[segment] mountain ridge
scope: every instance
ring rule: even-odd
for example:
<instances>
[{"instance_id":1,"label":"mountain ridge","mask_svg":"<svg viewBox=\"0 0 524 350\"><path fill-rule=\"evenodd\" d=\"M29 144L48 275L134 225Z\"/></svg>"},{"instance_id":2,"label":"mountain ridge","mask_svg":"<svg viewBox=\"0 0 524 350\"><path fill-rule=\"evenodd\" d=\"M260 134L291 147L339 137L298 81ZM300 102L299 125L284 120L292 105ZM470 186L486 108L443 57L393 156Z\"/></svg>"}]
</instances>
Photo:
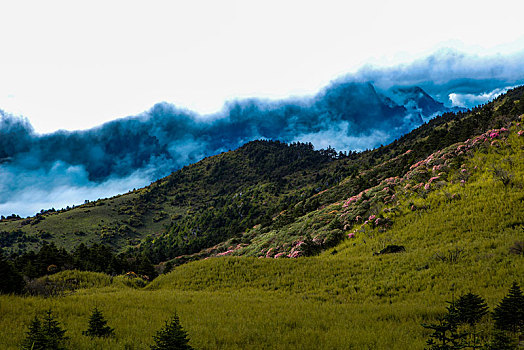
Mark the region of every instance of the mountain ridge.
<instances>
[{"instance_id":1,"label":"mountain ridge","mask_svg":"<svg viewBox=\"0 0 524 350\"><path fill-rule=\"evenodd\" d=\"M27 120L12 118L0 112L0 165L2 176L0 180L0 211L5 215L16 213L26 216L28 206L33 208L32 214L43 208L59 208L89 200L110 196L144 186L180 168L209 156L240 147L244 143L257 139L269 139L287 142L311 142L318 148L334 147L342 151L370 149L389 142L421 124L430 115L420 115L421 109L413 105L409 110L387 98L387 93L376 89L369 83L334 83L311 98L270 101L254 99L231 101L223 110L215 115L204 117L166 103L160 103L140 115L109 122L92 129L81 131L62 131L41 135L36 134ZM33 187L38 188L30 197L26 190ZM431 110L432 115L447 110ZM64 201L71 196L74 200ZM49 198L58 198L51 202Z\"/></svg>"},{"instance_id":2,"label":"mountain ridge","mask_svg":"<svg viewBox=\"0 0 524 350\"><path fill-rule=\"evenodd\" d=\"M524 91L523 87L511 91L488 104L466 113L448 113L434 119L386 146L360 153L336 153L332 148L316 152L311 144L297 143L289 145L273 141L253 141L234 151L224 153L185 167L169 176L153 183L148 187L133 191L128 194L89 203L60 213L49 211L28 219L2 220L0 230L6 238L3 246L13 251L22 251L48 240L63 244L70 249L79 244L105 243L120 251L127 250L132 254L146 254L157 263L208 249L217 244L226 244L232 239L246 239L245 232L258 224L268 228L288 225L296 219L320 207L331 204L379 184L384 179L405 174L413 164L441 149L501 125L505 125L524 112L522 95ZM329 244L336 244L343 236L339 233Z\"/></svg>"}]
</instances>

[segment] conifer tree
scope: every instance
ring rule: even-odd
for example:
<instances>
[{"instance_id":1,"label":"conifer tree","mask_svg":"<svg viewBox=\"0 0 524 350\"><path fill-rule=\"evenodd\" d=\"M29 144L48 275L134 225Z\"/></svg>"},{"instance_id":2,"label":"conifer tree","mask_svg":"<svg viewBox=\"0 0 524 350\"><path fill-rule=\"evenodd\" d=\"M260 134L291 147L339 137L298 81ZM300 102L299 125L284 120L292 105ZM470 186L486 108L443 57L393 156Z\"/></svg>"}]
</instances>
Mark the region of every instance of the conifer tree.
<instances>
[{"instance_id":1,"label":"conifer tree","mask_svg":"<svg viewBox=\"0 0 524 350\"><path fill-rule=\"evenodd\" d=\"M28 328L30 329L26 333L26 337L21 346L22 350L31 349L36 350L45 349L46 344L46 340L43 333L42 329L42 325L40 319L36 316L31 322Z\"/></svg>"},{"instance_id":2,"label":"conifer tree","mask_svg":"<svg viewBox=\"0 0 524 350\"><path fill-rule=\"evenodd\" d=\"M472 293L468 293L460 297L457 301L455 305L458 314L458 318L459 322L468 324L473 327L477 323L479 322L482 317L488 313L488 308L485 300L481 297Z\"/></svg>"},{"instance_id":3,"label":"conifer tree","mask_svg":"<svg viewBox=\"0 0 524 350\"><path fill-rule=\"evenodd\" d=\"M499 305L495 306L493 317L495 321L495 327L500 330L510 331L516 333L520 331L524 328L524 296L518 284L515 281L507 294L502 300Z\"/></svg>"},{"instance_id":4,"label":"conifer tree","mask_svg":"<svg viewBox=\"0 0 524 350\"><path fill-rule=\"evenodd\" d=\"M90 317L87 330L82 332L82 334L87 336L94 337L108 337L113 335L114 329L108 326L107 322L100 311L95 307Z\"/></svg>"},{"instance_id":5,"label":"conifer tree","mask_svg":"<svg viewBox=\"0 0 524 350\"><path fill-rule=\"evenodd\" d=\"M447 303L451 304L447 308L447 314L440 318L437 324L422 324L423 327L434 331L426 343L429 347L428 350L442 350L461 349L465 347L465 339L467 335L466 333L459 331L458 327L461 322L460 321L459 313L456 306L456 302L452 301Z\"/></svg>"},{"instance_id":6,"label":"conifer tree","mask_svg":"<svg viewBox=\"0 0 524 350\"><path fill-rule=\"evenodd\" d=\"M461 324L468 324L471 328L470 335L472 339L470 346L474 349L480 348L480 346L477 342L477 338L478 334L476 331L476 325L488 312L488 307L484 299L481 297L472 293L468 293L460 297L455 304L457 315L457 321Z\"/></svg>"},{"instance_id":7,"label":"conifer tree","mask_svg":"<svg viewBox=\"0 0 524 350\"><path fill-rule=\"evenodd\" d=\"M46 339L46 349L51 349L55 350L64 349L61 347L61 343L66 340L65 334L66 330L63 330L60 326L59 322L55 320L52 315L52 311L49 309L43 319L42 325L42 329L44 336Z\"/></svg>"},{"instance_id":8,"label":"conifer tree","mask_svg":"<svg viewBox=\"0 0 524 350\"><path fill-rule=\"evenodd\" d=\"M157 332L155 336L153 336L155 344L151 346L151 350L194 350L188 343L189 339L186 332L182 328L180 324L178 315L175 313L173 317L168 321L162 329Z\"/></svg>"},{"instance_id":9,"label":"conifer tree","mask_svg":"<svg viewBox=\"0 0 524 350\"><path fill-rule=\"evenodd\" d=\"M140 256L140 260L137 271L139 274L147 276L151 280L155 278L156 276L156 272L154 266L146 255Z\"/></svg>"},{"instance_id":10,"label":"conifer tree","mask_svg":"<svg viewBox=\"0 0 524 350\"><path fill-rule=\"evenodd\" d=\"M61 328L58 321L56 321L52 315L52 311L48 310L42 321L36 316L35 317L29 326L29 330L26 338L22 344L22 349L41 350L62 350L61 343L68 338L64 335L66 331Z\"/></svg>"}]
</instances>

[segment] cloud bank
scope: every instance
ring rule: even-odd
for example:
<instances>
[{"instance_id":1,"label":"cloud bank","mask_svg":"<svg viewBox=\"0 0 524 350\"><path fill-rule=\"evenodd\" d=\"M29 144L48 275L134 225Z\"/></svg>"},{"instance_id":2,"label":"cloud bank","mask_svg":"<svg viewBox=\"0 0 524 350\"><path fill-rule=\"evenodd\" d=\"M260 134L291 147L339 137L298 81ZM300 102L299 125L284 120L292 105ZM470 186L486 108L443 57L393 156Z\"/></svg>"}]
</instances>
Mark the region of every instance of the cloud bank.
<instances>
[{"instance_id":1,"label":"cloud bank","mask_svg":"<svg viewBox=\"0 0 524 350\"><path fill-rule=\"evenodd\" d=\"M89 130L71 132L61 131L42 135L36 134L27 119L8 115L0 110L0 215L7 215L14 213L26 216L51 207L59 208L121 193L143 186L180 168L208 156L236 148L251 140L263 138L290 142L294 141L311 142L318 148L332 146L339 150L361 150L385 144L411 130L438 113L449 111L456 107L471 107L503 92L510 86L522 84L524 80L524 67L517 63L524 61L524 54L502 57L479 58L451 52L441 52L406 66L387 68L365 67L355 74L338 79L314 96L276 101L252 99L227 102L222 111L214 115L202 116L166 103L160 103L140 115L113 121Z\"/></svg>"}]
</instances>

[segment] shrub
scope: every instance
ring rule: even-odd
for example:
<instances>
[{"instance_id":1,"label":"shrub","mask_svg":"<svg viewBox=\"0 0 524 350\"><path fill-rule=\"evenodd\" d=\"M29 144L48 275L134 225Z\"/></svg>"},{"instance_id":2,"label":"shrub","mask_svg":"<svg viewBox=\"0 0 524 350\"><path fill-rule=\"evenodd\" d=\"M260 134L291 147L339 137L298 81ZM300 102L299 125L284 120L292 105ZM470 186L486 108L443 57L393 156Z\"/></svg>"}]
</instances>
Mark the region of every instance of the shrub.
<instances>
[{"instance_id":1,"label":"shrub","mask_svg":"<svg viewBox=\"0 0 524 350\"><path fill-rule=\"evenodd\" d=\"M88 329L81 334L92 337L107 337L113 335L114 329L108 326L107 322L100 311L95 307L90 317L88 325Z\"/></svg>"},{"instance_id":2,"label":"shrub","mask_svg":"<svg viewBox=\"0 0 524 350\"><path fill-rule=\"evenodd\" d=\"M178 315L175 313L171 320L166 322L165 326L155 334L154 338L155 344L151 346L151 350L192 350L193 348L188 344L189 340L186 332L182 328L180 324Z\"/></svg>"},{"instance_id":3,"label":"shrub","mask_svg":"<svg viewBox=\"0 0 524 350\"><path fill-rule=\"evenodd\" d=\"M42 321L36 316L30 324L29 327L26 338L22 344L22 349L41 350L60 350L65 348L61 345L68 338L64 335L66 331L61 328L59 324L52 315L52 311L48 310Z\"/></svg>"},{"instance_id":4,"label":"shrub","mask_svg":"<svg viewBox=\"0 0 524 350\"><path fill-rule=\"evenodd\" d=\"M502 300L499 305L496 306L494 310L493 317L495 321L495 327L500 330L510 331L515 333L521 331L524 326L524 296L518 284L515 281L507 294Z\"/></svg>"}]
</instances>

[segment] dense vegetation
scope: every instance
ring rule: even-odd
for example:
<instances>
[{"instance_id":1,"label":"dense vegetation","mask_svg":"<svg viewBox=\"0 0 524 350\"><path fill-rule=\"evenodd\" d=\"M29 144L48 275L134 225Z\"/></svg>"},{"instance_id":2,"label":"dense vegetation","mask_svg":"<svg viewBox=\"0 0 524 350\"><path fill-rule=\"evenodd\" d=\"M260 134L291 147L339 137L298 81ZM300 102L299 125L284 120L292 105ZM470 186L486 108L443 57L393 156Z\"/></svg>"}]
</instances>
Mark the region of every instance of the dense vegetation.
<instances>
[{"instance_id":1,"label":"dense vegetation","mask_svg":"<svg viewBox=\"0 0 524 350\"><path fill-rule=\"evenodd\" d=\"M390 144L371 151L347 154L337 153L331 148L315 151L311 144L296 143L290 145L273 141L253 141L237 150L221 154L184 168L144 188L113 198L86 203L79 207L58 211L50 209L30 218L20 218L14 215L0 221L0 246L8 252L21 253L37 249L45 242L52 242L71 251L81 243L88 245L96 243L108 245L116 252L127 251L130 256L146 254L154 264L178 257L177 262L194 259L189 255L200 252L200 257L212 255L205 251L219 244L229 244L231 239L243 244L252 243L243 233L257 225L269 231L279 229L324 205L330 204L379 184L383 179L404 175L411 165L444 148L495 128L500 128L524 113L523 88L517 88L489 103L469 112L449 113L434 119ZM340 237L334 236L330 245L338 243Z\"/></svg>"},{"instance_id":2,"label":"dense vegetation","mask_svg":"<svg viewBox=\"0 0 524 350\"><path fill-rule=\"evenodd\" d=\"M1 348L14 349L23 344L32 321L50 309L67 331L63 344L68 348L147 349L170 327L164 322L177 312L194 349L294 348L419 349L456 336L456 343L445 340L449 346L512 348L522 330L522 299L519 285L524 285L524 88L519 88L472 112L437 118L388 146L358 154L340 155L331 150L319 152L304 144L290 145L266 141L253 142L238 150L204 160L138 191L59 213L42 213L39 223L20 225L24 219L11 218L2 222L10 240L0 266L0 272L15 281L26 280L27 296L0 295ZM89 223L87 210L91 210L95 223L110 204L139 218L132 238L138 240L126 248L119 239L128 240L126 233L101 245L92 233L76 234L64 246L41 243L54 242L63 234L50 233L50 239L30 230L49 223ZM94 309L102 310L114 332L112 337L88 337L83 334ZM139 276L139 266L168 260L155 268L167 272L149 283ZM167 213L163 234L147 234L162 209ZM106 220L116 220L117 214L105 211ZM36 252L17 253L38 246Z\"/></svg>"}]
</instances>

